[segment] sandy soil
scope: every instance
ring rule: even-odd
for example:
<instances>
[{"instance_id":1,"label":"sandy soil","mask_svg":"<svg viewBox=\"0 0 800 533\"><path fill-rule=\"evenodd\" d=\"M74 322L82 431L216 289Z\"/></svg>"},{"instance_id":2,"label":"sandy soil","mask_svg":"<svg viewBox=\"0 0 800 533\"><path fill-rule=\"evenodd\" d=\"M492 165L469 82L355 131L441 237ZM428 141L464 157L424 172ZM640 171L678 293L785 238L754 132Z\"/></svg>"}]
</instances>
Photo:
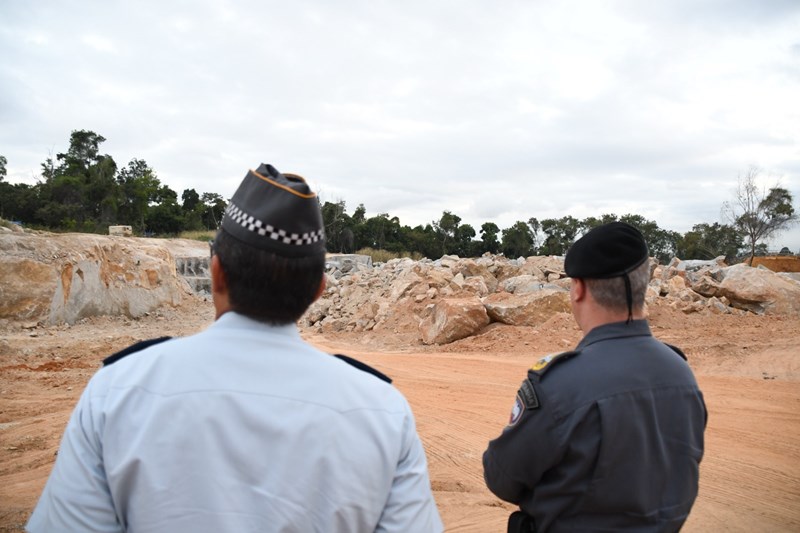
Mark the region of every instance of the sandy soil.
<instances>
[{"instance_id":1,"label":"sandy soil","mask_svg":"<svg viewBox=\"0 0 800 533\"><path fill-rule=\"evenodd\" d=\"M651 309L651 324L657 337L684 348L704 392L710 413L705 457L701 469L700 495L684 532L725 531L800 531L800 317L787 318L720 315L685 315L665 305ZM434 494L448 532L505 532L505 520L512 507L494 498L483 485L481 455L488 441L502 431L517 388L531 363L540 355L569 348L578 342L580 333L569 315L557 315L537 329L492 325L480 335L441 347L422 346L414 332L343 334L335 336L304 335L326 351L350 354L389 374L413 406L428 457ZM198 300L136 320L98 317L73 326L42 327L0 321L0 531L21 531L49 474L64 426L83 388L104 357L139 340L165 335L187 335L204 328L213 318L210 302Z\"/></svg>"}]
</instances>

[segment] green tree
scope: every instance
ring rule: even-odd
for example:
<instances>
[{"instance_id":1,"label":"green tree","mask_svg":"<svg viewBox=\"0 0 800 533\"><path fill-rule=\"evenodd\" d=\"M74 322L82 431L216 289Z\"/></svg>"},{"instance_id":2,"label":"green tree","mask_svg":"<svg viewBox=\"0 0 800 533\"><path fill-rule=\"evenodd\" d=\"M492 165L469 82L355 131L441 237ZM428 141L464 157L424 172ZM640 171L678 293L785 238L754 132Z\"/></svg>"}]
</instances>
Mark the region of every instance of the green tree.
<instances>
[{"instance_id":1,"label":"green tree","mask_svg":"<svg viewBox=\"0 0 800 533\"><path fill-rule=\"evenodd\" d=\"M121 188L121 199L118 211L118 219L120 223L132 225L137 232L144 233L146 228L146 216L150 204L158 201L161 184L154 171L147 165L146 161L139 159L133 159L118 173L117 181Z\"/></svg>"},{"instance_id":2,"label":"green tree","mask_svg":"<svg viewBox=\"0 0 800 533\"><path fill-rule=\"evenodd\" d=\"M735 227L725 224L716 223L710 224L703 223L694 225L691 231L687 232L679 239L676 254L680 259L699 259L704 260L711 259L721 256L725 256L727 262L731 262L736 257L744 246L743 236Z\"/></svg>"},{"instance_id":3,"label":"green tree","mask_svg":"<svg viewBox=\"0 0 800 533\"><path fill-rule=\"evenodd\" d=\"M545 237L542 245L539 251L540 255L555 255L560 256L565 254L568 249L575 240L582 227L581 222L569 215L557 219L546 219L541 222L541 227Z\"/></svg>"},{"instance_id":4,"label":"green tree","mask_svg":"<svg viewBox=\"0 0 800 533\"><path fill-rule=\"evenodd\" d=\"M486 222L482 224L480 232L482 245L481 254L487 252L495 255L500 249L500 243L497 237L500 232L500 228L493 222Z\"/></svg>"},{"instance_id":5,"label":"green tree","mask_svg":"<svg viewBox=\"0 0 800 533\"><path fill-rule=\"evenodd\" d=\"M513 258L530 256L533 252L534 239L532 230L528 224L522 221L517 221L509 228L502 230L502 251L508 257Z\"/></svg>"},{"instance_id":6,"label":"green tree","mask_svg":"<svg viewBox=\"0 0 800 533\"><path fill-rule=\"evenodd\" d=\"M454 246L454 252L460 257L471 257L473 254L473 250L472 239L475 237L476 233L473 227L468 224L459 225L455 233Z\"/></svg>"},{"instance_id":7,"label":"green tree","mask_svg":"<svg viewBox=\"0 0 800 533\"><path fill-rule=\"evenodd\" d=\"M528 220L527 223L531 231L533 238L533 246L532 253L536 254L538 249L541 227L540 221L537 218L533 217Z\"/></svg>"},{"instance_id":8,"label":"green tree","mask_svg":"<svg viewBox=\"0 0 800 533\"><path fill-rule=\"evenodd\" d=\"M185 189L181 195L182 203L181 207L185 213L195 211L200 204L200 196L193 187L192 189Z\"/></svg>"},{"instance_id":9,"label":"green tree","mask_svg":"<svg viewBox=\"0 0 800 533\"><path fill-rule=\"evenodd\" d=\"M762 171L756 167L751 167L744 175L739 177L734 200L723 204L723 213L744 236L748 243L750 251L749 258L750 266L756 253L759 241L775 236L787 229L797 221L798 217L792 204L793 198L790 192L776 184L768 189L759 187L756 183Z\"/></svg>"},{"instance_id":10,"label":"green tree","mask_svg":"<svg viewBox=\"0 0 800 533\"><path fill-rule=\"evenodd\" d=\"M648 220L641 215L633 214L626 214L619 218L620 222L625 222L637 228L643 235L647 243L650 256L658 259L660 263L664 264L669 262L676 255L677 249L677 244L682 237L676 232L660 228L655 221Z\"/></svg>"},{"instance_id":11,"label":"green tree","mask_svg":"<svg viewBox=\"0 0 800 533\"><path fill-rule=\"evenodd\" d=\"M201 200L203 208L203 215L202 217L204 225L207 229L214 230L218 229L225 211L227 207L227 203L220 194L214 193L203 193L201 196Z\"/></svg>"},{"instance_id":12,"label":"green tree","mask_svg":"<svg viewBox=\"0 0 800 533\"><path fill-rule=\"evenodd\" d=\"M430 259L435 259L441 256L441 248L437 238L436 233L431 224L424 225L426 226L419 225L413 228L405 231L404 239L406 243L408 252L416 252Z\"/></svg>"},{"instance_id":13,"label":"green tree","mask_svg":"<svg viewBox=\"0 0 800 533\"><path fill-rule=\"evenodd\" d=\"M0 182L2 182L6 176L7 175L7 171L6 167L7 163L7 158L4 156L0 155Z\"/></svg>"},{"instance_id":14,"label":"green tree","mask_svg":"<svg viewBox=\"0 0 800 533\"><path fill-rule=\"evenodd\" d=\"M455 252L456 245L454 243L459 225L461 221L460 217L448 211L444 211L440 219L432 222L432 226L441 245L441 255L447 255Z\"/></svg>"},{"instance_id":15,"label":"green tree","mask_svg":"<svg viewBox=\"0 0 800 533\"><path fill-rule=\"evenodd\" d=\"M336 203L327 201L321 206L321 210L326 238L326 246L329 252L342 252L344 248L344 242L349 235L344 232L353 225L351 219L346 212L346 202L339 199Z\"/></svg>"}]
</instances>

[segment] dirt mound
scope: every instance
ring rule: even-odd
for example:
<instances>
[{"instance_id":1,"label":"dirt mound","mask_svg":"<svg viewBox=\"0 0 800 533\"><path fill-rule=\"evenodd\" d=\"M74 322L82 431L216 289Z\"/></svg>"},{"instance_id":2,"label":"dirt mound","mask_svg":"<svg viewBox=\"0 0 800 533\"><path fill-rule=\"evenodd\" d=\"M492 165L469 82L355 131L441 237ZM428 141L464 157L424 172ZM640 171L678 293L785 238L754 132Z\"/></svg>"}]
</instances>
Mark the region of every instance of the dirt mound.
<instances>
[{"instance_id":1,"label":"dirt mound","mask_svg":"<svg viewBox=\"0 0 800 533\"><path fill-rule=\"evenodd\" d=\"M796 256L765 256L763 257L754 257L752 265L754 267L762 266L774 272L786 272L795 273L800 272L800 257Z\"/></svg>"}]
</instances>

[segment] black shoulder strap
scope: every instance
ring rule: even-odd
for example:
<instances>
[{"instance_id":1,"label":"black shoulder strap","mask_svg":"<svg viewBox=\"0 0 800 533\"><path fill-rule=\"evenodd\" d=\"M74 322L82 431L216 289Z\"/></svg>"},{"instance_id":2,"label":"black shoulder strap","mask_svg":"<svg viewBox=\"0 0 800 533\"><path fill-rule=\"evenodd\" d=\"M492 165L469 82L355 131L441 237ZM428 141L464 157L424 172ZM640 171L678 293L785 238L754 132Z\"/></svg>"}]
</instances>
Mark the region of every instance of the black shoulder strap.
<instances>
[{"instance_id":1,"label":"black shoulder strap","mask_svg":"<svg viewBox=\"0 0 800 533\"><path fill-rule=\"evenodd\" d=\"M332 354L337 358L353 366L358 369L371 374L388 383L392 383L392 379L386 375L374 368L366 364L348 356L340 354Z\"/></svg>"},{"instance_id":2,"label":"black shoulder strap","mask_svg":"<svg viewBox=\"0 0 800 533\"><path fill-rule=\"evenodd\" d=\"M165 336L159 338L141 341L130 346L108 357L103 360L103 366L108 366L131 354L141 351L149 347L166 341L173 337Z\"/></svg>"},{"instance_id":3,"label":"black shoulder strap","mask_svg":"<svg viewBox=\"0 0 800 533\"><path fill-rule=\"evenodd\" d=\"M679 348L673 345L667 343L663 343L679 355L683 360L688 361L686 356L683 351Z\"/></svg>"}]
</instances>

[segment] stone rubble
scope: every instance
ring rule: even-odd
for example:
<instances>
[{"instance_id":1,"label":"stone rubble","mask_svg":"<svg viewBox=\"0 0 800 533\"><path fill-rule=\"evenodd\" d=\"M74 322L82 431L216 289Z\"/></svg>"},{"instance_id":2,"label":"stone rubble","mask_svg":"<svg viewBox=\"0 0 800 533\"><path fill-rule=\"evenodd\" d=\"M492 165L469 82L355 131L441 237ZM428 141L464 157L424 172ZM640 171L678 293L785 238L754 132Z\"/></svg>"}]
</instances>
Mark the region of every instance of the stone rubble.
<instances>
[{"instance_id":1,"label":"stone rubble","mask_svg":"<svg viewBox=\"0 0 800 533\"><path fill-rule=\"evenodd\" d=\"M556 314L569 312L569 280L563 270L563 256L515 258L487 254L477 258L442 257L436 260L403 258L374 264L369 256L332 254L326 260L326 289L300 321L300 326L319 332L368 331L409 334L425 344L444 344L476 334L492 323L537 327ZM189 293L208 295L208 243L178 239L154 239L75 234L32 234L8 231L0 233L0 319L47 324L71 324L87 316L120 315L134 318L166 306L175 306ZM743 264L728 266L722 257L709 261L682 261L676 258L664 266L651 259L651 278L646 297L648 305L669 305L686 313L752 313L760 315L800 315L800 282L796 273L774 273L763 267L753 268Z\"/></svg>"}]
</instances>

